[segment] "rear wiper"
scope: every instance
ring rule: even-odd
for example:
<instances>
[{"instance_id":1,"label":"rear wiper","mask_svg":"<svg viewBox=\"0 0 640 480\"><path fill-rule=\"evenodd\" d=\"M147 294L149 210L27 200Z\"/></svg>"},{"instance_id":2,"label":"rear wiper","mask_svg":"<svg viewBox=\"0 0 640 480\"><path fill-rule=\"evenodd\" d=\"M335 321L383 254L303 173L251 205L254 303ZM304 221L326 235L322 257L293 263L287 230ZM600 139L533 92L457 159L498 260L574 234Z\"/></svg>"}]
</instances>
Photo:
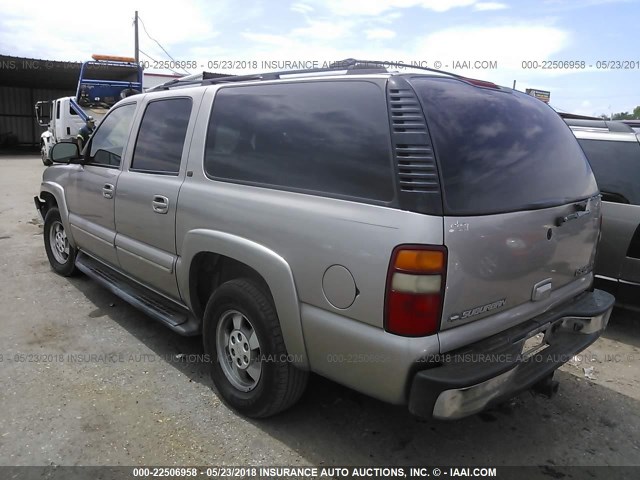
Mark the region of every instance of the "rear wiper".
<instances>
[{"instance_id":1,"label":"rear wiper","mask_svg":"<svg viewBox=\"0 0 640 480\"><path fill-rule=\"evenodd\" d=\"M576 203L573 205L576 210L576 212L563 217L557 217L555 223L558 228L565 223L572 220L582 217L591 213L588 209L589 199Z\"/></svg>"}]
</instances>

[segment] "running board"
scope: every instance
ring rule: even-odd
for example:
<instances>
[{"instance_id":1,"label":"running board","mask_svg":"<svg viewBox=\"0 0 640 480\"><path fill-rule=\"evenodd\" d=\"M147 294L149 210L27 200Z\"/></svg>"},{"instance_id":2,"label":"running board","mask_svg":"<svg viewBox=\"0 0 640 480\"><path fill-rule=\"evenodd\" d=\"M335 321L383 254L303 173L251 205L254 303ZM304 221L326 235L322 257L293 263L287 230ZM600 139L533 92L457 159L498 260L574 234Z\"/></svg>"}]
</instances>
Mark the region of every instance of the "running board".
<instances>
[{"instance_id":1,"label":"running board","mask_svg":"<svg viewBox=\"0 0 640 480\"><path fill-rule=\"evenodd\" d=\"M166 298L140 285L108 266L79 250L75 261L76 267L85 274L103 286L122 299L154 319L162 323L178 333L187 336L198 335L200 331L200 322L186 309Z\"/></svg>"}]
</instances>

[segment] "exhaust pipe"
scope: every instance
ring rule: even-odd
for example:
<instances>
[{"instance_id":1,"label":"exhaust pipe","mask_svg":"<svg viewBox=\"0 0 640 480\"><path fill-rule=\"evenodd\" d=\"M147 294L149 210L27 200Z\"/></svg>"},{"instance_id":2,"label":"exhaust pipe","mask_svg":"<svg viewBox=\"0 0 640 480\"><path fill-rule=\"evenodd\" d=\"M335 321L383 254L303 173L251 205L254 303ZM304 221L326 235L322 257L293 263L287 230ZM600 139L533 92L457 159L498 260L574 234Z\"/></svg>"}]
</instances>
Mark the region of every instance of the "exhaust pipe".
<instances>
[{"instance_id":1,"label":"exhaust pipe","mask_svg":"<svg viewBox=\"0 0 640 480\"><path fill-rule=\"evenodd\" d=\"M554 380L553 379L553 373L542 380L535 384L531 388L534 392L544 396L550 399L558 392L559 388L559 382Z\"/></svg>"}]
</instances>

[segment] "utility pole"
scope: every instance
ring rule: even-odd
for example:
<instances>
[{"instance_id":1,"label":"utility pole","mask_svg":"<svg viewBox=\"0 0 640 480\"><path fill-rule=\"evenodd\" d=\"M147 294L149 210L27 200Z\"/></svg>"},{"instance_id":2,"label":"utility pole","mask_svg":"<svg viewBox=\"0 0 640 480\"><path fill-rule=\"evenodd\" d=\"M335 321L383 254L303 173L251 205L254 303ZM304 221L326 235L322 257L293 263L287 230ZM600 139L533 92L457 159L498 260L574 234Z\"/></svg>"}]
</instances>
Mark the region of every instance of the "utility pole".
<instances>
[{"instance_id":1,"label":"utility pole","mask_svg":"<svg viewBox=\"0 0 640 480\"><path fill-rule=\"evenodd\" d=\"M516 90L516 80L513 81L513 85L512 89L515 90Z\"/></svg>"},{"instance_id":2,"label":"utility pole","mask_svg":"<svg viewBox=\"0 0 640 480\"><path fill-rule=\"evenodd\" d=\"M134 30L135 28L135 59L136 63L139 63L139 48L138 27L138 11L135 11Z\"/></svg>"}]
</instances>

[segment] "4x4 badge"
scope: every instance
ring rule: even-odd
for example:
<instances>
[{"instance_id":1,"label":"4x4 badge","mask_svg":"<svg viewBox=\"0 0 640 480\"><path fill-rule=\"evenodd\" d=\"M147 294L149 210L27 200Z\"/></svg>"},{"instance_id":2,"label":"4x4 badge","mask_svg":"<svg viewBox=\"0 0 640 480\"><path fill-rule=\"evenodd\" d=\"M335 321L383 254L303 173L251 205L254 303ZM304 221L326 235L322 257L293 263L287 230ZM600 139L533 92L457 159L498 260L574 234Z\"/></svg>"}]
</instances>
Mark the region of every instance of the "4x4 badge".
<instances>
[{"instance_id":1,"label":"4x4 badge","mask_svg":"<svg viewBox=\"0 0 640 480\"><path fill-rule=\"evenodd\" d=\"M469 231L469 224L467 223L461 223L457 220L456 222L450 225L449 230L450 233L454 232L458 232Z\"/></svg>"},{"instance_id":2,"label":"4x4 badge","mask_svg":"<svg viewBox=\"0 0 640 480\"><path fill-rule=\"evenodd\" d=\"M592 271L593 269L593 264L589 264L575 270L574 274L575 278L586 274Z\"/></svg>"}]
</instances>

